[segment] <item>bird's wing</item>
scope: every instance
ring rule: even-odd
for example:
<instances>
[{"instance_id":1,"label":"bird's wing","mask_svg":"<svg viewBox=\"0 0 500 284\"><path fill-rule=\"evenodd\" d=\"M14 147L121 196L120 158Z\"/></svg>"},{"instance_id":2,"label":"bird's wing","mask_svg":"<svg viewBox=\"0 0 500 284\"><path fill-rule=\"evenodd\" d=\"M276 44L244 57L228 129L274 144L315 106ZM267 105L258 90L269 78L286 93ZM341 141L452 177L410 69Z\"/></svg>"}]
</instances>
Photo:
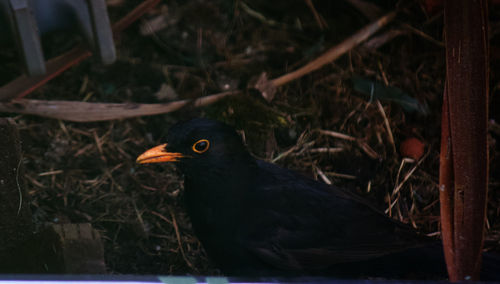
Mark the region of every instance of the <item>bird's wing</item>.
<instances>
[{"instance_id":1,"label":"bird's wing","mask_svg":"<svg viewBox=\"0 0 500 284\"><path fill-rule=\"evenodd\" d=\"M260 187L254 204L260 204L252 214L255 226L250 224L249 228L258 228L259 232L252 232L247 242L250 250L263 260L277 267L292 269L321 269L337 263L355 262L374 258L425 244L429 240L418 235L410 228L390 218L372 207L358 197L347 192L306 178L273 165L261 163L263 175L259 181Z\"/></svg>"}]
</instances>

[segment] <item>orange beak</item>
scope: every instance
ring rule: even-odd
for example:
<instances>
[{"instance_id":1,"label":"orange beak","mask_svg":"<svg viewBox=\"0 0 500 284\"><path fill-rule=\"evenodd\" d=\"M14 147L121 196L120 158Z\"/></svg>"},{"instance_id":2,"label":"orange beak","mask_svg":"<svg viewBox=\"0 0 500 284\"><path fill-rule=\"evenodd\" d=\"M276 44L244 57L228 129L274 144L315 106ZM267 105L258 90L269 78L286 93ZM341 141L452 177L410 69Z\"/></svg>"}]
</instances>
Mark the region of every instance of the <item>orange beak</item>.
<instances>
[{"instance_id":1,"label":"orange beak","mask_svg":"<svg viewBox=\"0 0 500 284\"><path fill-rule=\"evenodd\" d=\"M145 152L139 156L136 160L137 164L155 163L170 162L174 162L178 161L179 158L183 158L184 157L181 153L171 152L167 152L166 148L167 144L163 144L158 146L157 146L150 149Z\"/></svg>"}]
</instances>

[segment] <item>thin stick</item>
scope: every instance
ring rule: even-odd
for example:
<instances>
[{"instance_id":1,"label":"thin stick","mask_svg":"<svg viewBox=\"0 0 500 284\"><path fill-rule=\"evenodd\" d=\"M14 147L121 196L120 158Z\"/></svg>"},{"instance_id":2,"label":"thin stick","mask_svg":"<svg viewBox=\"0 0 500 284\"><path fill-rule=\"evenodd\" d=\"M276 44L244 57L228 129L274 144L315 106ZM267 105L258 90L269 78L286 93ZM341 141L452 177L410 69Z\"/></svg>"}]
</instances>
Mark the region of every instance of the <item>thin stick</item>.
<instances>
[{"instance_id":1,"label":"thin stick","mask_svg":"<svg viewBox=\"0 0 500 284\"><path fill-rule=\"evenodd\" d=\"M314 166L314 167L316 171L320 177L326 184L331 185L332 183L332 182L326 175L318 166Z\"/></svg>"},{"instance_id":2,"label":"thin stick","mask_svg":"<svg viewBox=\"0 0 500 284\"><path fill-rule=\"evenodd\" d=\"M316 148L308 150L309 153L336 153L344 151L344 148L338 147L331 148L323 147L321 148Z\"/></svg>"},{"instance_id":3,"label":"thin stick","mask_svg":"<svg viewBox=\"0 0 500 284\"><path fill-rule=\"evenodd\" d=\"M307 5L310 9L320 29L323 30L326 28L328 28L328 25L317 11L312 2L312 0L305 0L305 1Z\"/></svg>"},{"instance_id":4,"label":"thin stick","mask_svg":"<svg viewBox=\"0 0 500 284\"><path fill-rule=\"evenodd\" d=\"M428 151L417 163L404 177L402 181L394 188L392 193L390 196L390 198L394 197L395 195L399 193L399 192L402 187L409 179L420 165L426 158L429 155L430 151ZM395 199L394 202L390 203L389 208L385 210L385 214L386 213L390 212L393 206L397 203L398 199ZM401 168L406 161L407 160L403 160Z\"/></svg>"},{"instance_id":5,"label":"thin stick","mask_svg":"<svg viewBox=\"0 0 500 284\"><path fill-rule=\"evenodd\" d=\"M357 142L358 146L369 156L374 159L376 159L379 157L378 153L373 150L368 144L360 139L356 138L352 136L337 132L329 130L324 130L320 129L319 132L322 134L336 138L337 138L349 141L353 141Z\"/></svg>"},{"instance_id":6,"label":"thin stick","mask_svg":"<svg viewBox=\"0 0 500 284\"><path fill-rule=\"evenodd\" d=\"M392 194L393 196L397 194L408 179L412 176L415 171L419 166L422 162L427 156L429 152L420 160L419 160L417 164L407 173L403 179L394 189Z\"/></svg>"},{"instance_id":7,"label":"thin stick","mask_svg":"<svg viewBox=\"0 0 500 284\"><path fill-rule=\"evenodd\" d=\"M168 223L172 225L174 223L166 217L159 213L154 211L149 212L156 216Z\"/></svg>"},{"instance_id":8,"label":"thin stick","mask_svg":"<svg viewBox=\"0 0 500 284\"><path fill-rule=\"evenodd\" d=\"M22 191L19 181L19 173L21 165L23 158L22 153L16 170L16 182L18 190L19 196L19 204L18 208L17 215L19 215L22 207L23 198Z\"/></svg>"},{"instance_id":9,"label":"thin stick","mask_svg":"<svg viewBox=\"0 0 500 284\"><path fill-rule=\"evenodd\" d=\"M416 28L406 23L402 25L407 28L412 32L429 41L440 47L444 47L444 43L435 39L427 34Z\"/></svg>"},{"instance_id":10,"label":"thin stick","mask_svg":"<svg viewBox=\"0 0 500 284\"><path fill-rule=\"evenodd\" d=\"M38 174L38 176L44 176L55 175L63 173L63 170L51 170L53 171L43 172Z\"/></svg>"},{"instance_id":11,"label":"thin stick","mask_svg":"<svg viewBox=\"0 0 500 284\"><path fill-rule=\"evenodd\" d=\"M353 175L345 174L334 172L327 172L326 175L332 176L345 179L349 179L354 180L352 179L357 179L357 177Z\"/></svg>"},{"instance_id":12,"label":"thin stick","mask_svg":"<svg viewBox=\"0 0 500 284\"><path fill-rule=\"evenodd\" d=\"M357 142L358 145L365 153L366 154L373 159L377 159L381 156L371 148L367 143L363 141L358 139Z\"/></svg>"},{"instance_id":13,"label":"thin stick","mask_svg":"<svg viewBox=\"0 0 500 284\"><path fill-rule=\"evenodd\" d=\"M146 227L144 223L144 221L142 217L142 213L140 213L138 208L137 207L136 203L133 199L132 202L134 209L135 212L138 220L141 226L143 231L145 232L146 231Z\"/></svg>"},{"instance_id":14,"label":"thin stick","mask_svg":"<svg viewBox=\"0 0 500 284\"><path fill-rule=\"evenodd\" d=\"M396 153L396 149L391 127L389 121L387 117L384 109L379 100L377 100L376 103L377 106L379 111L381 114L384 120L384 122L387 132L389 143L390 143L392 147L393 153Z\"/></svg>"},{"instance_id":15,"label":"thin stick","mask_svg":"<svg viewBox=\"0 0 500 284\"><path fill-rule=\"evenodd\" d=\"M395 18L396 12L393 11L383 16L374 22L366 26L353 35L336 46L332 48L311 62L295 71L291 72L272 80L271 83L276 87L280 86L299 78L307 74L320 68L336 59L367 39Z\"/></svg>"},{"instance_id":16,"label":"thin stick","mask_svg":"<svg viewBox=\"0 0 500 284\"><path fill-rule=\"evenodd\" d=\"M328 130L324 130L320 129L319 132L322 134L336 138L337 138L350 141L355 141L358 140L354 137L349 135L334 131Z\"/></svg>"},{"instance_id":17,"label":"thin stick","mask_svg":"<svg viewBox=\"0 0 500 284\"><path fill-rule=\"evenodd\" d=\"M114 34L118 34L121 32L138 19L149 10L161 2L161 0L146 0L137 6L130 12L128 14L112 25L112 27Z\"/></svg>"},{"instance_id":18,"label":"thin stick","mask_svg":"<svg viewBox=\"0 0 500 284\"><path fill-rule=\"evenodd\" d=\"M271 163L274 163L283 158L289 155L293 152L299 148L298 145L296 145L294 146L282 153L281 153L277 156L271 160Z\"/></svg>"},{"instance_id":19,"label":"thin stick","mask_svg":"<svg viewBox=\"0 0 500 284\"><path fill-rule=\"evenodd\" d=\"M177 241L183 258L187 265L194 270L196 270L196 269L187 258L184 251L181 240L180 234L176 220L174 213L170 206L167 206L168 209L172 219L172 224L174 228L176 235Z\"/></svg>"},{"instance_id":20,"label":"thin stick","mask_svg":"<svg viewBox=\"0 0 500 284\"><path fill-rule=\"evenodd\" d=\"M306 149L308 148L316 142L312 141L308 143L305 142L306 136L308 133L307 129L306 131L302 132L298 139L296 145L295 145L286 151L278 155L278 156L271 160L272 163L274 163L283 158L291 154L295 151L299 149L305 145L304 149Z\"/></svg>"}]
</instances>

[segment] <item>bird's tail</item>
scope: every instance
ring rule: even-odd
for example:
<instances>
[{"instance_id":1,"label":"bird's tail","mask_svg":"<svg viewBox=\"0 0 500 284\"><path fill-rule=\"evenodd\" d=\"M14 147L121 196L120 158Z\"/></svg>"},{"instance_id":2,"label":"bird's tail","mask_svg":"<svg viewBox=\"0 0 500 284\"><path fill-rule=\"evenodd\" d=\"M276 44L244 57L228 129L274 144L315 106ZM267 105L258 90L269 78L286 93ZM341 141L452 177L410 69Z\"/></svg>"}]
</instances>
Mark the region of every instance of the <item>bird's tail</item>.
<instances>
[{"instance_id":1,"label":"bird's tail","mask_svg":"<svg viewBox=\"0 0 500 284\"><path fill-rule=\"evenodd\" d=\"M500 281L500 255L499 253L491 252L485 252L484 254L483 252L483 257L481 271L481 280L486 281Z\"/></svg>"},{"instance_id":2,"label":"bird's tail","mask_svg":"<svg viewBox=\"0 0 500 284\"><path fill-rule=\"evenodd\" d=\"M376 272L380 273L380 276L392 278L427 279L445 279L449 276L447 274L443 248L440 242L436 242L424 247L412 248L400 253L392 254L386 257L378 258L375 265L371 264L371 268L376 268ZM483 255L480 278L483 281L500 281L500 253L490 252L485 252Z\"/></svg>"}]
</instances>

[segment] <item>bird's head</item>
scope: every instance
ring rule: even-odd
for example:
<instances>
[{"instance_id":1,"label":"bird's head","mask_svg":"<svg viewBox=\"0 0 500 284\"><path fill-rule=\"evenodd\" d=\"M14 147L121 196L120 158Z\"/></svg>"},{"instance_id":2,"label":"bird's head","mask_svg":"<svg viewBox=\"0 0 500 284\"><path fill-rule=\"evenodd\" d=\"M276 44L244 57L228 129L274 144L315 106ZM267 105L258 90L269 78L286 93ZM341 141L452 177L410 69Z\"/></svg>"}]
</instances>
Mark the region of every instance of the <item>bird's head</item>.
<instances>
[{"instance_id":1,"label":"bird's head","mask_svg":"<svg viewBox=\"0 0 500 284\"><path fill-rule=\"evenodd\" d=\"M223 123L216 121L202 118L198 118L183 122L177 123L168 132L166 138L161 145L151 148L139 156L136 161L140 164L170 162L177 162L184 173L188 175L192 173L197 174L207 171L211 171L215 169L228 168L243 163L252 163L253 160L245 148L239 135L229 126Z\"/></svg>"}]
</instances>

